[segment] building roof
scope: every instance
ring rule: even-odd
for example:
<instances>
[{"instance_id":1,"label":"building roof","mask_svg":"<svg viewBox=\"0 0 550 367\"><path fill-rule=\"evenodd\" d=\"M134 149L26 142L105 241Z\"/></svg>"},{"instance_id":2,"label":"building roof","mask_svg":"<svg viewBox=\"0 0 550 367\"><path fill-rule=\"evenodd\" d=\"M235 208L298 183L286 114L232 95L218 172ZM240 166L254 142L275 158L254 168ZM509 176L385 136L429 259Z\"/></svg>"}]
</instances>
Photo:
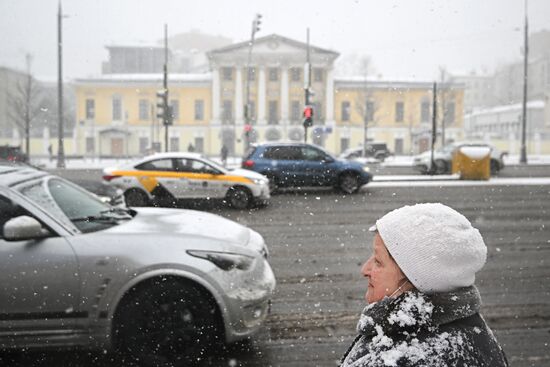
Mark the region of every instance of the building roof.
<instances>
[{"instance_id":1,"label":"building roof","mask_svg":"<svg viewBox=\"0 0 550 367\"><path fill-rule=\"evenodd\" d=\"M480 109L474 111L469 114L466 114L466 117L470 117L500 113L509 112L522 109L522 103L515 103L517 104L504 105L496 106L488 108L484 108ZM545 101L541 100L535 100L527 102L527 109L545 109Z\"/></svg>"}]
</instances>

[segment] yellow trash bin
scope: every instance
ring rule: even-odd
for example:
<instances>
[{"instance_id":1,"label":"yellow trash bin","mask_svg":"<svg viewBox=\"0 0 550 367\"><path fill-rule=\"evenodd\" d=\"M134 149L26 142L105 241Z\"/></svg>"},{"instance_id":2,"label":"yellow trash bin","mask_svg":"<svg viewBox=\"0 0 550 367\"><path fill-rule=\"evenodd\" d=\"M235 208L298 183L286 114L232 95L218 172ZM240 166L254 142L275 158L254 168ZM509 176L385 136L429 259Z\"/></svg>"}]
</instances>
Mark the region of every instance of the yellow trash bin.
<instances>
[{"instance_id":1,"label":"yellow trash bin","mask_svg":"<svg viewBox=\"0 0 550 367\"><path fill-rule=\"evenodd\" d=\"M460 179L469 180L488 180L490 177L490 168L491 148L488 146L481 145L479 146L462 146L457 149L456 150L453 156L452 165L452 174L458 173L460 175Z\"/></svg>"}]
</instances>

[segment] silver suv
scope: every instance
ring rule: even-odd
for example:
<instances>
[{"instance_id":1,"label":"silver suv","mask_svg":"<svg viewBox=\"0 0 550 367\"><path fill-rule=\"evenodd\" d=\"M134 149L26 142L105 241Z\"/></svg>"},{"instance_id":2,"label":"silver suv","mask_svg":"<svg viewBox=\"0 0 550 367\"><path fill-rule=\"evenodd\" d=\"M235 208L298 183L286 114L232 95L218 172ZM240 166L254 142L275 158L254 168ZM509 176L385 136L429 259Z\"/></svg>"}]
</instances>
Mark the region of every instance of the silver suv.
<instances>
[{"instance_id":1,"label":"silver suv","mask_svg":"<svg viewBox=\"0 0 550 367\"><path fill-rule=\"evenodd\" d=\"M166 365L203 355L216 342L230 342L245 338L259 329L268 312L269 301L275 286L275 278L267 260L268 251L261 234L234 222L212 214L187 210L148 208L130 209L110 206L78 186L55 176L28 167L0 165L0 283L3 291L0 300L0 349L58 346L84 346L92 348L115 348L140 360L140 364Z\"/></svg>"}]
</instances>

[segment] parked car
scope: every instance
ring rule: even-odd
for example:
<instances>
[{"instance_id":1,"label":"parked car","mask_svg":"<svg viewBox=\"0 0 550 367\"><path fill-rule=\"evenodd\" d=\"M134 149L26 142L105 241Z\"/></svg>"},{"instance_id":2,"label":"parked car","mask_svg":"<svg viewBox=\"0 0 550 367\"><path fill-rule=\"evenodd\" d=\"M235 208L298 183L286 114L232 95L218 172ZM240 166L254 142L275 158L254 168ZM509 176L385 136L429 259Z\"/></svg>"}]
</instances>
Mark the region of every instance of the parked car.
<instances>
[{"instance_id":1,"label":"parked car","mask_svg":"<svg viewBox=\"0 0 550 367\"><path fill-rule=\"evenodd\" d=\"M435 174L445 174L451 172L453 156L457 149L464 146L488 146L491 150L491 159L490 164L491 174L495 174L504 168L504 163L503 158L506 153L502 152L492 145L485 142L454 142L456 143L449 144L440 149L434 151L434 158ZM430 165L431 155L431 151L427 151L418 155L413 158L413 168L424 174L428 172Z\"/></svg>"},{"instance_id":2,"label":"parked car","mask_svg":"<svg viewBox=\"0 0 550 367\"><path fill-rule=\"evenodd\" d=\"M10 161L13 162L28 162L28 158L27 154L24 153L19 146L13 146L3 145L5 146L0 146L0 160Z\"/></svg>"},{"instance_id":3,"label":"parked car","mask_svg":"<svg viewBox=\"0 0 550 367\"><path fill-rule=\"evenodd\" d=\"M367 143L366 150L362 147L352 148L345 150L339 157L340 159L357 160L368 162L368 158L374 159L378 161L383 161L387 158L392 155L391 151L387 147L386 143Z\"/></svg>"},{"instance_id":4,"label":"parked car","mask_svg":"<svg viewBox=\"0 0 550 367\"><path fill-rule=\"evenodd\" d=\"M319 147L313 145L301 143L265 143L252 146L243 159L242 167L258 172L269 178L269 183L272 191L279 187L326 186L332 186L341 190L346 193L354 193L363 185L367 184L372 178L368 167L356 162L335 159L330 154Z\"/></svg>"},{"instance_id":5,"label":"parked car","mask_svg":"<svg viewBox=\"0 0 550 367\"><path fill-rule=\"evenodd\" d=\"M173 153L161 153L148 156L141 160L121 168L105 168L103 177L104 181L113 186L123 190L125 199L128 206L133 207L147 206L157 202L172 202L178 199L226 199L231 206L238 209L247 208L253 204L267 204L270 198L268 179L257 172L242 169L228 170L214 162L197 153L189 153L175 152Z\"/></svg>"},{"instance_id":6,"label":"parked car","mask_svg":"<svg viewBox=\"0 0 550 367\"><path fill-rule=\"evenodd\" d=\"M154 360L160 366L204 355L208 347L219 342L231 342L246 338L258 330L266 317L276 282L268 260L268 250L261 235L246 227L213 214L182 209L148 208L130 209L110 206L77 185L48 173L25 167L0 165L0 281L2 292L0 299L0 349L43 347L77 346L102 349L114 348L139 360L139 366Z\"/></svg>"}]
</instances>

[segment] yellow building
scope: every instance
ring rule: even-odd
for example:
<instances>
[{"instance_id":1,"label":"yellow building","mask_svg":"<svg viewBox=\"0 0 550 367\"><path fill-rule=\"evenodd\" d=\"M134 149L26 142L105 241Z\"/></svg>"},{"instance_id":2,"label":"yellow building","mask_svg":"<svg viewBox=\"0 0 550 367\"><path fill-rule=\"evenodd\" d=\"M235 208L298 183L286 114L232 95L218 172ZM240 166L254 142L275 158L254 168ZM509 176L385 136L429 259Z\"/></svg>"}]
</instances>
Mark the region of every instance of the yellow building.
<instances>
[{"instance_id":1,"label":"yellow building","mask_svg":"<svg viewBox=\"0 0 550 367\"><path fill-rule=\"evenodd\" d=\"M304 65L306 57L307 44L276 35L271 35L256 40L250 61L248 60L249 44L245 42L213 50L208 53L211 71L203 74L169 74L169 98L174 111L174 124L168 128L169 150L187 150L191 147L208 155L219 155L222 145L226 145L231 155L243 155L247 142L284 140L303 141L302 113L304 106ZM430 138L432 95L432 83L374 81L358 79L334 79L334 63L339 53L317 47L310 47L312 89L314 93L311 103L314 107L314 126L308 130L308 141L322 146L336 154L348 148L361 145L365 137L365 120L368 141L382 141L399 154L422 151L429 146ZM77 121L74 137L74 155L113 157L145 155L154 149L164 151L165 131L155 116L156 92L162 88L162 74L109 74L94 78L76 80ZM460 86L446 85L438 95L438 102L446 107L446 140L462 139L463 90ZM248 101L251 130L246 137L245 105Z\"/></svg>"}]
</instances>

